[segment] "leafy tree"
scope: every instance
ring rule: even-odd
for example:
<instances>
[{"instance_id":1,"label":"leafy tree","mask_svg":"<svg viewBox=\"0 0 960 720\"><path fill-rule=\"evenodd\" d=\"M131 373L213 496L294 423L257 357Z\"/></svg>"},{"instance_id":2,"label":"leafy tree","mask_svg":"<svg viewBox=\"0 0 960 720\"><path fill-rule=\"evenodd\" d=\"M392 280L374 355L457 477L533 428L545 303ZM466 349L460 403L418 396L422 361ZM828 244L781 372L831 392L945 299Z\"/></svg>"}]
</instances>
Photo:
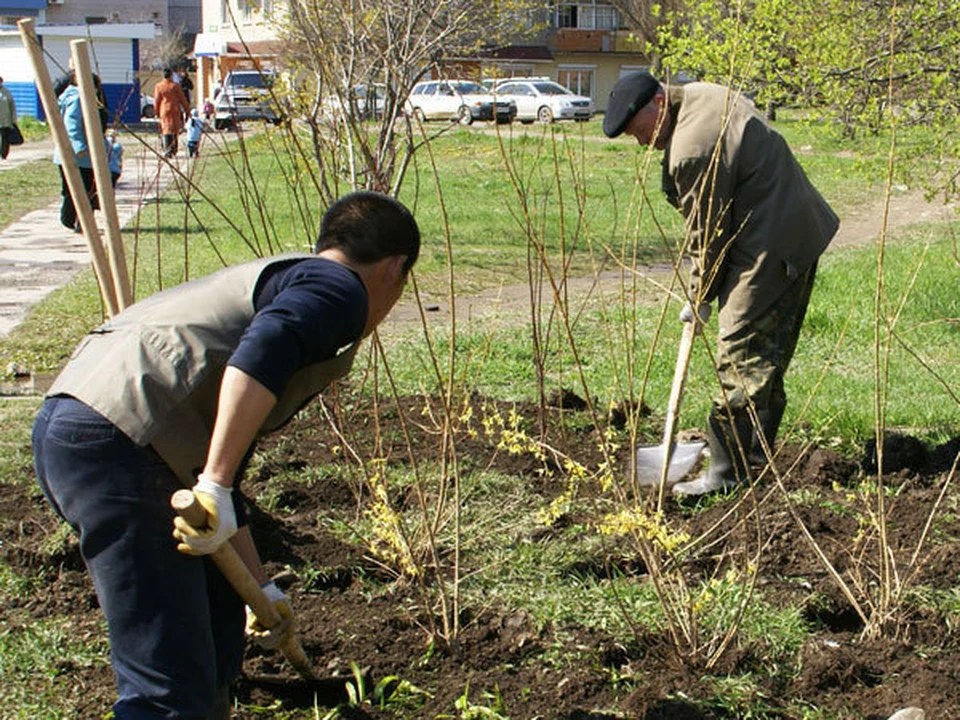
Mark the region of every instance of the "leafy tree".
<instances>
[{"instance_id":1,"label":"leafy tree","mask_svg":"<svg viewBox=\"0 0 960 720\"><path fill-rule=\"evenodd\" d=\"M932 134L941 140L936 147L915 148L915 152L957 159L958 149L956 145L960 71L960 0L868 0L854 3L847 0L692 0L684 6L664 12L651 50L659 55L667 68L685 70L704 80L727 83L755 94L757 104L779 105L792 104L814 109L821 116L836 120L847 138L888 128L892 118L899 124L925 124L936 131ZM944 188L955 190L956 177L941 179Z\"/></svg>"}]
</instances>

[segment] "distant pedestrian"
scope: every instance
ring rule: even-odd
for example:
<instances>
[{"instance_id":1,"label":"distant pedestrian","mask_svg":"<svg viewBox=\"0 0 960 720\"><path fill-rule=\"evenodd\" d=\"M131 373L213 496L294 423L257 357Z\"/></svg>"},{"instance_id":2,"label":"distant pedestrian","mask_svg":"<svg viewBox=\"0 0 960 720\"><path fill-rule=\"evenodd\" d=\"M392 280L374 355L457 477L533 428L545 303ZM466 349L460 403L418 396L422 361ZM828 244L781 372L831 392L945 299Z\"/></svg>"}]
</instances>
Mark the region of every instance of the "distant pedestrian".
<instances>
[{"instance_id":1,"label":"distant pedestrian","mask_svg":"<svg viewBox=\"0 0 960 720\"><path fill-rule=\"evenodd\" d=\"M111 175L111 182L113 187L116 188L118 180L122 173L123 159L123 147L118 138L115 130L111 129L107 135L108 164Z\"/></svg>"},{"instance_id":2,"label":"distant pedestrian","mask_svg":"<svg viewBox=\"0 0 960 720\"><path fill-rule=\"evenodd\" d=\"M99 208L90 150L87 140L79 92L77 87L75 74L70 74L70 81L58 99L59 108L82 181L92 208L95 210ZM58 153L54 153L53 161L60 170L62 199L60 217L61 225L80 233L75 205L61 165L62 161ZM94 76L95 89L100 87L99 77ZM101 121L105 114L105 108L101 108ZM102 126L97 132L103 137Z\"/></svg>"},{"instance_id":3,"label":"distant pedestrian","mask_svg":"<svg viewBox=\"0 0 960 720\"><path fill-rule=\"evenodd\" d=\"M109 112L105 94L98 74L93 75L95 93L96 93L98 104L98 113L100 117L101 124L105 129L110 123ZM71 56L68 62L68 70L54 81L54 92L58 99L70 85L75 85L75 72L73 68L73 60Z\"/></svg>"},{"instance_id":4,"label":"distant pedestrian","mask_svg":"<svg viewBox=\"0 0 960 720\"><path fill-rule=\"evenodd\" d=\"M165 68L163 72L163 78L154 88L154 105L156 115L160 122L162 137L162 148L164 157L174 157L178 150L178 137L183 125L183 119L190 109L187 101L179 84L171 81L172 73L171 68Z\"/></svg>"},{"instance_id":5,"label":"distant pedestrian","mask_svg":"<svg viewBox=\"0 0 960 720\"><path fill-rule=\"evenodd\" d=\"M193 83L190 78L188 73L185 70L179 82L179 83L189 106L192 102L191 98L191 94L194 87Z\"/></svg>"},{"instance_id":6,"label":"distant pedestrian","mask_svg":"<svg viewBox=\"0 0 960 720\"><path fill-rule=\"evenodd\" d=\"M203 114L206 122L210 122L214 114L215 109L213 104L209 98L204 102L203 109Z\"/></svg>"},{"instance_id":7,"label":"distant pedestrian","mask_svg":"<svg viewBox=\"0 0 960 720\"><path fill-rule=\"evenodd\" d=\"M206 128L206 124L199 116L197 109L191 110L191 116L187 122L186 128L187 136L187 144L189 157L193 158L198 157L200 144L202 135Z\"/></svg>"},{"instance_id":8,"label":"distant pedestrian","mask_svg":"<svg viewBox=\"0 0 960 720\"><path fill-rule=\"evenodd\" d=\"M15 132L19 135L19 131L15 129L17 120L17 115L15 102L10 90L3 85L3 78L0 76L0 158L6 159L9 153L9 149Z\"/></svg>"}]
</instances>

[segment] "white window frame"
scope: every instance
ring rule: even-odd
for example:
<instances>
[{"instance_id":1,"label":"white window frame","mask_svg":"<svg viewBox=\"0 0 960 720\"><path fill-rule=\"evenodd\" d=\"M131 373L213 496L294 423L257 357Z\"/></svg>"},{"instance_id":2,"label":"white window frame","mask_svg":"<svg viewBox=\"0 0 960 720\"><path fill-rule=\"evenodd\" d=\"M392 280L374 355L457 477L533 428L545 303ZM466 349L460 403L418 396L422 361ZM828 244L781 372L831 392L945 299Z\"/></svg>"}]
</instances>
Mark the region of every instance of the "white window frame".
<instances>
[{"instance_id":1,"label":"white window frame","mask_svg":"<svg viewBox=\"0 0 960 720\"><path fill-rule=\"evenodd\" d=\"M557 82L571 90L573 93L586 96L594 100L594 91L596 83L596 75L597 65L575 64L563 64L557 66ZM582 92L582 84L578 81L575 87L566 81L568 72L577 74L586 73L590 74L590 87L587 93Z\"/></svg>"},{"instance_id":2,"label":"white window frame","mask_svg":"<svg viewBox=\"0 0 960 720\"><path fill-rule=\"evenodd\" d=\"M614 5L596 0L584 0L580 2L559 2L554 5L553 18L554 27L558 28L588 30L617 30L620 24L619 13ZM576 8L576 20L574 25L561 25L561 13L568 8ZM597 22L598 15L602 18L602 22Z\"/></svg>"}]
</instances>

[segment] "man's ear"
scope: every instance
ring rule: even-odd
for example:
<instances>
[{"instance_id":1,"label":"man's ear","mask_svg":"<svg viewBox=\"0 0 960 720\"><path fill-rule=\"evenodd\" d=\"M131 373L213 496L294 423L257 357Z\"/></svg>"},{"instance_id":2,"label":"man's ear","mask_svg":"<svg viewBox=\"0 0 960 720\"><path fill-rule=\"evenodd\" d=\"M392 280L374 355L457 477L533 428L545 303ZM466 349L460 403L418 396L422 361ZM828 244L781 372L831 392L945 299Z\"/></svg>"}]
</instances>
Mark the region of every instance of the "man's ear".
<instances>
[{"instance_id":1,"label":"man's ear","mask_svg":"<svg viewBox=\"0 0 960 720\"><path fill-rule=\"evenodd\" d=\"M403 255L395 255L388 258L387 271L390 279L396 281L402 282L406 279L404 275L404 266L407 260L407 256Z\"/></svg>"}]
</instances>

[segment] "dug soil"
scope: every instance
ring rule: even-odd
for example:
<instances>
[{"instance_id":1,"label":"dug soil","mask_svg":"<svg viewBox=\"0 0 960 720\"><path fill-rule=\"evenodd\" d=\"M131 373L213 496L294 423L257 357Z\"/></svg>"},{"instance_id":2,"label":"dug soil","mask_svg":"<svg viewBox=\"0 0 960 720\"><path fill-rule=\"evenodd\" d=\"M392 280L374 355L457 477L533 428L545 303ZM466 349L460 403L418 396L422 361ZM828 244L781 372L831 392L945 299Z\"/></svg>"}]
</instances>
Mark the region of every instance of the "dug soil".
<instances>
[{"instance_id":1,"label":"dug soil","mask_svg":"<svg viewBox=\"0 0 960 720\"><path fill-rule=\"evenodd\" d=\"M415 583L399 581L361 545L352 545L319 518L362 512L366 500L336 467L354 462L321 412L303 412L282 436L265 442L243 489L249 498L271 498L271 513L251 502L251 525L267 567L291 596L304 649L320 672L350 674L351 663L365 671L371 687L392 676L421 690L404 711L379 707L372 699L341 711L344 718L506 717L520 719L805 717L885 719L904 706L923 707L927 718L960 718L960 642L956 596L960 570L960 526L952 467L960 447L960 438L935 448L904 435L891 438L883 453L889 554L895 561L894 587L917 590L913 600L893 604L895 610L872 634L814 549L814 544L851 588L863 614L872 615L867 598L877 598L876 528L858 495L876 475L875 451L851 460L823 447L786 444L774 460L782 487L768 468L751 491L692 508L667 500L666 514L692 537L708 537L685 560L689 577L717 577L751 553L757 563L757 593L775 607L800 607L808 633L789 670L770 668L767 657L748 641L735 640L709 669L696 662L682 662L665 629L615 635L585 624L540 622L531 610L476 601L461 612L462 631L455 646L429 642L427 618ZM57 523L39 493L27 482L6 486L0 498L0 553L19 574L44 576L44 589L8 607L6 632L17 632L17 622L67 618L79 636L103 636L97 600L73 540L50 549ZM300 708L299 717L322 717L326 710L314 710L314 693L278 655L251 647L236 687L238 718L269 717ZM405 401L404 412L379 412L377 422L360 408L349 421L352 448L380 447L388 463L409 464L404 436L409 436L416 454L433 456L438 437L424 420L424 399ZM455 440L462 472L487 468L512 478L517 487L548 504L559 490L539 472L543 465L526 454L511 455L485 434L464 432ZM78 667L65 662L57 680L73 718L102 718L115 698L112 674L106 663ZM589 466L600 463L595 432L580 399L567 394L562 408L550 408L549 444ZM605 583L613 572L649 582L642 562L623 541L615 556L582 557L571 563L571 574ZM739 708L717 702L718 680L749 679L754 687ZM516 542L548 543L575 519L560 517L554 524L515 538ZM528 429L537 428L538 407L509 405L502 412L517 411ZM462 567L462 575L484 572L495 585L496 568ZM462 698L501 715L466 712ZM952 613L939 611L935 597L953 597ZM304 484L302 469L325 468ZM617 460L625 466L629 451L622 449ZM585 485L580 493L602 493Z\"/></svg>"}]
</instances>

